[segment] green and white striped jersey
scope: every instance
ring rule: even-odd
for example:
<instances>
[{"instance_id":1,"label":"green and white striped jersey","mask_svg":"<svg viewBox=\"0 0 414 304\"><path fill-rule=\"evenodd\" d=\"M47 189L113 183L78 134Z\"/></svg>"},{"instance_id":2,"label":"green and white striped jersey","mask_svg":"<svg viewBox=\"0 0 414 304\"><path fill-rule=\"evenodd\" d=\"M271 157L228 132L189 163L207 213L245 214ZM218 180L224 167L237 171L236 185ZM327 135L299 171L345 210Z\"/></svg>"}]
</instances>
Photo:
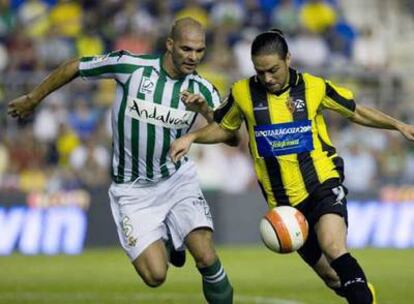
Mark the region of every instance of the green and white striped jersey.
<instances>
[{"instance_id":1,"label":"green and white striped jersey","mask_svg":"<svg viewBox=\"0 0 414 304\"><path fill-rule=\"evenodd\" d=\"M140 55L133 55L125 51L117 51L102 56L81 58L79 69L82 78L93 79L101 78L114 79L117 83L115 100L112 107L112 143L113 147L112 168L113 181L117 183L127 183L142 179L149 181L157 181L171 175L180 167L181 163L174 164L169 157L168 153L171 142L188 132L195 120L197 114L186 110L184 103L180 101L180 92L186 89L192 92L203 96L211 108L217 107L220 102L220 96L212 84L195 73L179 79L171 79L162 68L162 56Z\"/></svg>"}]
</instances>

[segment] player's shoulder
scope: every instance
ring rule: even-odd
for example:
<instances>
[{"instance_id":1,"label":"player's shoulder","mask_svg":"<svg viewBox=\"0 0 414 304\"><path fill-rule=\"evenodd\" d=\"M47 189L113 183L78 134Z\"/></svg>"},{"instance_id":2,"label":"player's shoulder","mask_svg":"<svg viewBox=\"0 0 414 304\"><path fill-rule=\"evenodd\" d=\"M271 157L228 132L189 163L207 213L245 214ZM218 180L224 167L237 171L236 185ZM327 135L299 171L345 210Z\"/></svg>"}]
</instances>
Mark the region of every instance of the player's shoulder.
<instances>
[{"instance_id":1,"label":"player's shoulder","mask_svg":"<svg viewBox=\"0 0 414 304\"><path fill-rule=\"evenodd\" d=\"M325 81L325 79L323 77L306 72L301 72L302 76L306 82L317 84L320 83L324 83Z\"/></svg>"},{"instance_id":2,"label":"player's shoulder","mask_svg":"<svg viewBox=\"0 0 414 304\"><path fill-rule=\"evenodd\" d=\"M116 50L105 54L92 56L86 56L81 58L81 61L101 62L110 61L114 63L143 63L147 62L149 64L159 60L159 56L155 55L143 54L135 54L130 52L126 50Z\"/></svg>"},{"instance_id":3,"label":"player's shoulder","mask_svg":"<svg viewBox=\"0 0 414 304\"><path fill-rule=\"evenodd\" d=\"M304 73L301 73L305 83L307 91L308 90L310 89L315 90L322 91L322 93L325 89L326 83L326 79L320 76L315 75L307 72L302 72Z\"/></svg>"},{"instance_id":4,"label":"player's shoulder","mask_svg":"<svg viewBox=\"0 0 414 304\"><path fill-rule=\"evenodd\" d=\"M243 79L242 79L235 81L231 87L231 92L233 93L237 93L237 92L246 90L246 89L249 85L250 79L252 78L245 78Z\"/></svg>"},{"instance_id":5,"label":"player's shoulder","mask_svg":"<svg viewBox=\"0 0 414 304\"><path fill-rule=\"evenodd\" d=\"M214 92L218 93L218 91L216 87L208 80L196 72L193 73L187 76L191 80L196 81L198 84L203 86L209 90L211 94L212 93Z\"/></svg>"},{"instance_id":6,"label":"player's shoulder","mask_svg":"<svg viewBox=\"0 0 414 304\"><path fill-rule=\"evenodd\" d=\"M243 78L245 79L241 79L234 82L232 86L234 88L242 86L244 86L249 83L250 79L251 78Z\"/></svg>"},{"instance_id":7,"label":"player's shoulder","mask_svg":"<svg viewBox=\"0 0 414 304\"><path fill-rule=\"evenodd\" d=\"M123 58L123 62L125 63L137 65L148 66L152 66L158 68L159 68L160 64L160 55L152 54L138 54L132 53L124 50L120 50L121 54Z\"/></svg>"},{"instance_id":8,"label":"player's shoulder","mask_svg":"<svg viewBox=\"0 0 414 304\"><path fill-rule=\"evenodd\" d=\"M103 61L117 59L119 62L119 60L121 57L129 54L129 52L125 50L116 50L105 54L93 56L91 57L84 57L94 61Z\"/></svg>"},{"instance_id":9,"label":"player's shoulder","mask_svg":"<svg viewBox=\"0 0 414 304\"><path fill-rule=\"evenodd\" d=\"M316 89L321 91L322 92L328 92L333 90L331 89L335 89L335 90L339 88L343 90L344 90L351 92L346 94L352 94L352 92L348 89L339 84L336 83L336 81L333 81L324 77L318 76L313 75L308 73L303 73L303 75L306 85L307 89Z\"/></svg>"}]
</instances>

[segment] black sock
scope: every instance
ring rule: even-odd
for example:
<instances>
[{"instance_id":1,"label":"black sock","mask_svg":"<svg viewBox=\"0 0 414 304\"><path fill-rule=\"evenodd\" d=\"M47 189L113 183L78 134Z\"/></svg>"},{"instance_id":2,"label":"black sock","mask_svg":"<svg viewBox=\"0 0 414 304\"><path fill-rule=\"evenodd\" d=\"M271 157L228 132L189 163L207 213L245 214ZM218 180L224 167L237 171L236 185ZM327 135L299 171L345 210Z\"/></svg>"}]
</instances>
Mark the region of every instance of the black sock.
<instances>
[{"instance_id":1,"label":"black sock","mask_svg":"<svg viewBox=\"0 0 414 304\"><path fill-rule=\"evenodd\" d=\"M345 292L344 287L340 286L342 287L330 287L338 296L346 298L346 296Z\"/></svg>"},{"instance_id":2,"label":"black sock","mask_svg":"<svg viewBox=\"0 0 414 304\"><path fill-rule=\"evenodd\" d=\"M362 269L357 262L348 252L331 262L332 268L336 271L340 279L342 287L341 288L349 304L372 304L373 299L370 291L367 284L367 280L365 275Z\"/></svg>"}]
</instances>

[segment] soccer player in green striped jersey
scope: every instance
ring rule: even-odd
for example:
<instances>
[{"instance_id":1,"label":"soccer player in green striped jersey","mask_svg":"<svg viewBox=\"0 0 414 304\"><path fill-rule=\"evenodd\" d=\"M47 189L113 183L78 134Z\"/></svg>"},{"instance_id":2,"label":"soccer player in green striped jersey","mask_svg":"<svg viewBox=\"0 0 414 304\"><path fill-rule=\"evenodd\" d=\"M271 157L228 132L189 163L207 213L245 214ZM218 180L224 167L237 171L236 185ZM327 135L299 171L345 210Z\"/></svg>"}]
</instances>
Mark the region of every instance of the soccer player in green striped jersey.
<instances>
[{"instance_id":1,"label":"soccer player in green striped jersey","mask_svg":"<svg viewBox=\"0 0 414 304\"><path fill-rule=\"evenodd\" d=\"M51 73L42 83L29 93L10 102L8 111L11 116L23 118L30 114L47 95L79 76L85 79L114 79L117 83L115 100L112 107L113 154L112 163L112 184L109 190L112 212L118 231L120 241L137 272L148 286L157 287L165 281L169 259L175 266L183 266L186 246L192 255L203 278L203 292L208 303L232 303L233 290L215 251L212 239L213 225L209 207L201 192L194 165L188 158L174 164L168 154L170 143L190 131L199 113L208 122L213 122L213 109L220 104L219 93L209 82L198 75L195 71L205 52L205 34L200 24L189 17L176 21L166 42L166 52L163 56L136 55L123 51L116 51L103 56L85 57L67 62ZM228 142L237 143L237 137Z\"/></svg>"}]
</instances>

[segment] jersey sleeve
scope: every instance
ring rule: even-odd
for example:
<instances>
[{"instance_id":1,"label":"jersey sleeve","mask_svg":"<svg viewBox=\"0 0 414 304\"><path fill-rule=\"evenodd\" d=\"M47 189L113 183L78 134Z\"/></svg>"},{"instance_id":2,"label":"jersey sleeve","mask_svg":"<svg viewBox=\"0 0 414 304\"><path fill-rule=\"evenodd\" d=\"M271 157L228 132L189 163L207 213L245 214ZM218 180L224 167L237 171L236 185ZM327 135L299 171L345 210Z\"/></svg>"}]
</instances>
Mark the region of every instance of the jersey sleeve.
<instances>
[{"instance_id":1,"label":"jersey sleeve","mask_svg":"<svg viewBox=\"0 0 414 304\"><path fill-rule=\"evenodd\" d=\"M234 131L239 129L243 121L242 114L237 104L234 99L232 92L231 91L228 97L214 112L214 121L220 125L224 129Z\"/></svg>"},{"instance_id":2,"label":"jersey sleeve","mask_svg":"<svg viewBox=\"0 0 414 304\"><path fill-rule=\"evenodd\" d=\"M199 83L199 92L201 95L206 101L208 105L211 109L215 109L220 106L221 102L220 94L219 93L217 89L209 82L204 79L200 79L202 80Z\"/></svg>"},{"instance_id":3,"label":"jersey sleeve","mask_svg":"<svg viewBox=\"0 0 414 304\"><path fill-rule=\"evenodd\" d=\"M334 85L331 81L325 81L325 95L323 99L321 104L323 108L330 109L339 113L345 117L351 117L355 111L356 105L354 101L354 97L352 92L345 88Z\"/></svg>"},{"instance_id":4,"label":"jersey sleeve","mask_svg":"<svg viewBox=\"0 0 414 304\"><path fill-rule=\"evenodd\" d=\"M125 62L127 52L122 50L113 52L104 55L89 57L84 57L80 58L80 62L79 67L80 76L85 79L115 79L122 82L122 75L128 72L128 66Z\"/></svg>"}]
</instances>

